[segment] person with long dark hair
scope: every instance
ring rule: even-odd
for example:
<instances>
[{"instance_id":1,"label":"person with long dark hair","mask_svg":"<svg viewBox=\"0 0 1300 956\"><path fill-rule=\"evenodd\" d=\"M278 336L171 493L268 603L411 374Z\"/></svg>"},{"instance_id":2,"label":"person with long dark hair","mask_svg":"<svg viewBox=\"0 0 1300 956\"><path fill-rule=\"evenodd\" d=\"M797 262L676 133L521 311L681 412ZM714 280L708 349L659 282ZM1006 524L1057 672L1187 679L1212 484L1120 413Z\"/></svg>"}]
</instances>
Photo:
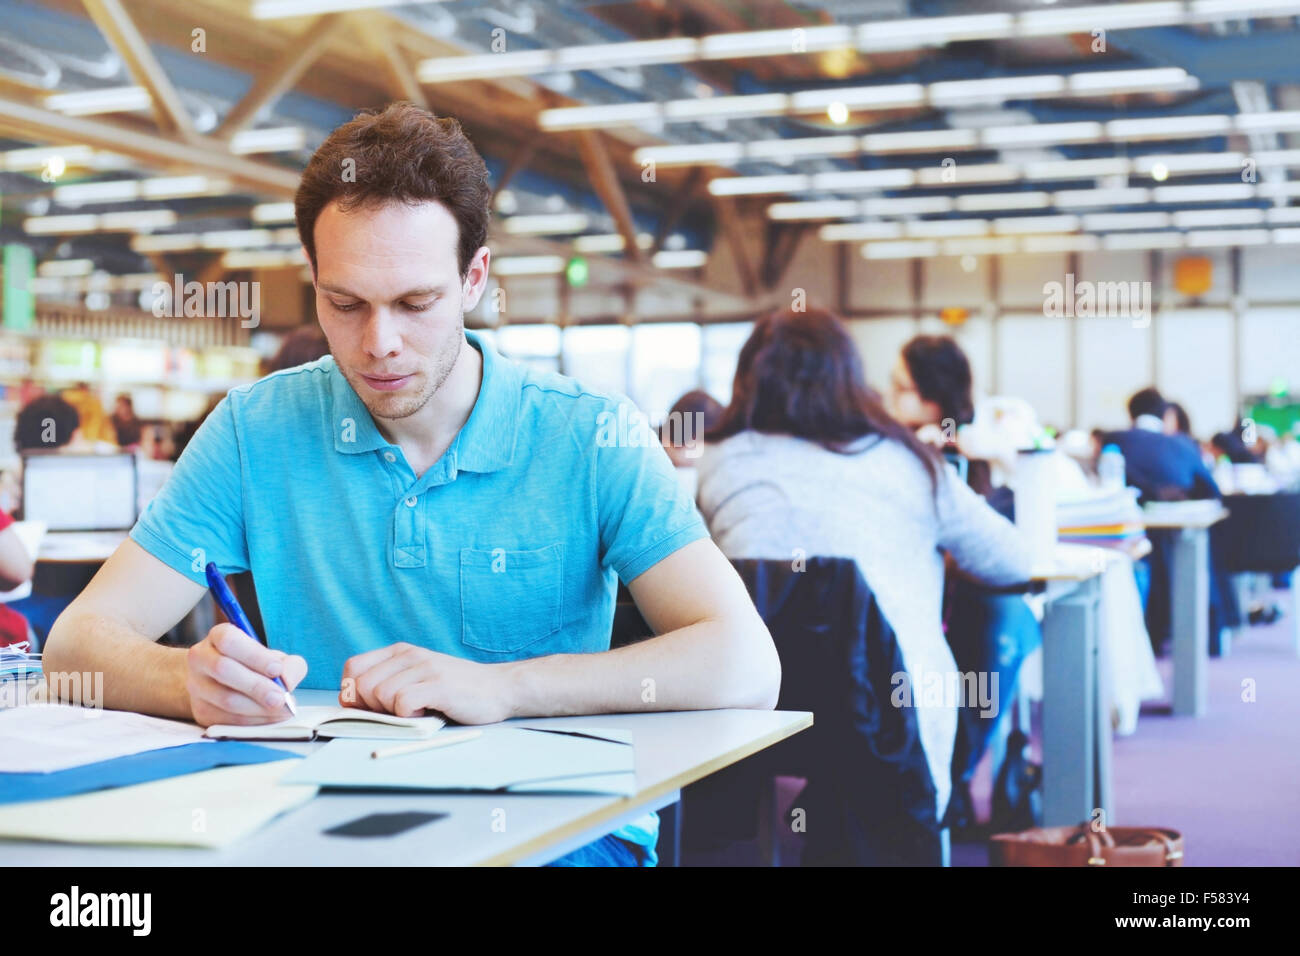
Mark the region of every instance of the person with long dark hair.
<instances>
[{"instance_id":1,"label":"person with long dark hair","mask_svg":"<svg viewBox=\"0 0 1300 956\"><path fill-rule=\"evenodd\" d=\"M716 543L729 558L790 559L799 555L854 558L894 630L914 684L925 674L952 675L958 670L943 636L940 612L946 551L960 568L991 585L1006 585L1029 578L1029 558L1013 526L991 509L905 427L886 412L877 393L867 387L856 347L842 323L827 311L774 313L758 320L739 357L731 402L712 432L701 460L698 501ZM936 815L942 818L950 793L950 765L957 720L954 701L918 708L918 726L936 791Z\"/></svg>"}]
</instances>

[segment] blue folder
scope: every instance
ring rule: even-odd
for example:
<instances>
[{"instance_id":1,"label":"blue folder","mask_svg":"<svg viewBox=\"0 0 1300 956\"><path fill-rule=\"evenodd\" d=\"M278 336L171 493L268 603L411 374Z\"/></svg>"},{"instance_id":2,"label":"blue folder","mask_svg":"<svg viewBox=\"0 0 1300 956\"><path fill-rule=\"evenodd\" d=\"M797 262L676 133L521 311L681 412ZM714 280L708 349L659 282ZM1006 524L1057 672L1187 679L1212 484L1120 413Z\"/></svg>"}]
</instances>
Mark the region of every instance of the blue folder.
<instances>
[{"instance_id":1,"label":"blue folder","mask_svg":"<svg viewBox=\"0 0 1300 956\"><path fill-rule=\"evenodd\" d=\"M130 755L52 772L0 773L0 804L55 798L157 780L224 766L254 764L301 757L292 752L239 741L197 742Z\"/></svg>"}]
</instances>

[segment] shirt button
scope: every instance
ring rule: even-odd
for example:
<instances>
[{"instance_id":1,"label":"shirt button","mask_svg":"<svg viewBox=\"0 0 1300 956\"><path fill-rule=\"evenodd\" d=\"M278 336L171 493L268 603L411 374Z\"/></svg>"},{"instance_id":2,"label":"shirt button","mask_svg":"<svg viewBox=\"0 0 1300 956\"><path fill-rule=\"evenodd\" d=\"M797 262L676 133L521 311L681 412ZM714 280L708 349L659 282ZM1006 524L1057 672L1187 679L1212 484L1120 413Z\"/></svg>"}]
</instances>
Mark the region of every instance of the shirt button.
<instances>
[{"instance_id":1,"label":"shirt button","mask_svg":"<svg viewBox=\"0 0 1300 956\"><path fill-rule=\"evenodd\" d=\"M405 503L407 506L412 508L416 506L417 500L415 497L409 497L405 499Z\"/></svg>"},{"instance_id":2,"label":"shirt button","mask_svg":"<svg viewBox=\"0 0 1300 956\"><path fill-rule=\"evenodd\" d=\"M387 462L392 463L396 461L396 456L391 452L385 452L383 457Z\"/></svg>"}]
</instances>

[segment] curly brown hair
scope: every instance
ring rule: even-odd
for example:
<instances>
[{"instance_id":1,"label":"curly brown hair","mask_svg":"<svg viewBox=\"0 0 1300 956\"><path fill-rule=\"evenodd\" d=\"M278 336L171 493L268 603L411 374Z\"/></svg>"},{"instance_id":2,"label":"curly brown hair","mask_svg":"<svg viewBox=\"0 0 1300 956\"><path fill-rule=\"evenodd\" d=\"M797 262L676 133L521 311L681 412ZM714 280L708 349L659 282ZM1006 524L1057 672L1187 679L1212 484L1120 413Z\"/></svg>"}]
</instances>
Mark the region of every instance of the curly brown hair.
<instances>
[{"instance_id":1,"label":"curly brown hair","mask_svg":"<svg viewBox=\"0 0 1300 956\"><path fill-rule=\"evenodd\" d=\"M393 103L381 111L366 110L333 131L315 152L303 174L295 199L295 218L301 240L315 271L317 264L313 229L322 210L335 200L344 212L366 204L441 202L458 222L458 268L464 277L474 254L486 241L491 195L486 165L455 118L441 117L405 101Z\"/></svg>"}]
</instances>

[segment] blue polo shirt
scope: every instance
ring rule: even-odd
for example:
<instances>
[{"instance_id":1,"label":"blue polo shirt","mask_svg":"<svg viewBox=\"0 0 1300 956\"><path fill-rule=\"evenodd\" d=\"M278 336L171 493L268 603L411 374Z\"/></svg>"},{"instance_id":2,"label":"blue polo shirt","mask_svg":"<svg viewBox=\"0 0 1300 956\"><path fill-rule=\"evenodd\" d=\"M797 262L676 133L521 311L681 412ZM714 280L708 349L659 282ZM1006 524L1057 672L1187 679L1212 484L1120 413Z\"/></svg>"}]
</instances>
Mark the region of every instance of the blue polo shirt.
<instances>
[{"instance_id":1,"label":"blue polo shirt","mask_svg":"<svg viewBox=\"0 0 1300 956\"><path fill-rule=\"evenodd\" d=\"M471 415L445 454L418 479L399 446L386 440L330 356L231 390L196 432L166 484L143 513L130 536L150 554L202 585L204 563L214 561L224 573L252 571L269 647L305 657L309 670L302 687L338 690L347 658L401 641L485 663L609 649L617 580L629 582L684 545L707 536L707 529L648 425L629 401L589 391L571 378L530 369L502 358L472 332L465 334L483 356L483 381Z\"/></svg>"}]
</instances>

